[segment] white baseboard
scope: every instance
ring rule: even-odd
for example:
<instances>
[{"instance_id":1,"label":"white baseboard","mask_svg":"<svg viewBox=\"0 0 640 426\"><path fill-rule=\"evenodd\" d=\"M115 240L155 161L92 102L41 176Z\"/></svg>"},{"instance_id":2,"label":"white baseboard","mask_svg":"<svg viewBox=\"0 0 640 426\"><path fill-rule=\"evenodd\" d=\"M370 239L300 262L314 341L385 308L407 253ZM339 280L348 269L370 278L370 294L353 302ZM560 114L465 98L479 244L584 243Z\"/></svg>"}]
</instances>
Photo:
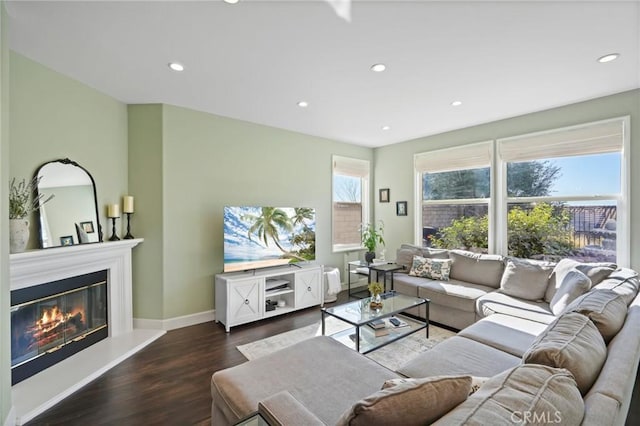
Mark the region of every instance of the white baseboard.
<instances>
[{"instance_id":1,"label":"white baseboard","mask_svg":"<svg viewBox=\"0 0 640 426\"><path fill-rule=\"evenodd\" d=\"M16 424L16 416L15 407L11 405L11 408L5 420L4 426L15 426Z\"/></svg>"},{"instance_id":2,"label":"white baseboard","mask_svg":"<svg viewBox=\"0 0 640 426\"><path fill-rule=\"evenodd\" d=\"M161 320L138 318L133 319L134 328L161 330L167 331L215 320L215 310L210 310L193 314Z\"/></svg>"}]
</instances>

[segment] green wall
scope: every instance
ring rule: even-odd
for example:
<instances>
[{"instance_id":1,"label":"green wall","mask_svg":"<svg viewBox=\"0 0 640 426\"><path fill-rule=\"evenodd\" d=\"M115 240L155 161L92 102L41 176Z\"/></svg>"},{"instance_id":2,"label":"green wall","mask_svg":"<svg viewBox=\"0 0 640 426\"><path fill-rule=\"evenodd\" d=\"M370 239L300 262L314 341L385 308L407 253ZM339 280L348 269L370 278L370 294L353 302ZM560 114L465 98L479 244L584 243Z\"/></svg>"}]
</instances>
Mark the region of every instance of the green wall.
<instances>
[{"instance_id":1,"label":"green wall","mask_svg":"<svg viewBox=\"0 0 640 426\"><path fill-rule=\"evenodd\" d=\"M156 301L136 301L133 314L139 318L172 318L213 309L213 276L223 270L223 206L228 205L262 205L307 206L317 208L317 262L340 267L343 255L331 252L331 155L336 154L366 159L373 158L370 149L163 104L161 115L157 110L159 105L130 106L130 129L136 129L136 137L130 132L130 152L131 160L130 189L136 200L142 197L155 206L153 212L144 211L136 220L147 221L150 214L159 215L158 206L162 206L162 224L155 223L154 229L145 227L144 237L153 234L162 247L163 279L144 277L136 281L140 294L150 294L162 286L163 305L160 317ZM133 150L152 156L163 164L163 169L138 167L134 160ZM135 269L147 271L151 267L157 267L157 258L150 257L142 261L144 246L136 256ZM155 193L153 201L146 196L150 191ZM155 129L149 127L149 122L155 122ZM146 127L145 133L137 130ZM135 176L133 168L139 169Z\"/></svg>"},{"instance_id":2,"label":"green wall","mask_svg":"<svg viewBox=\"0 0 640 426\"><path fill-rule=\"evenodd\" d=\"M11 407L10 338L10 317L9 310L10 306L9 259L8 222L9 146L9 110L8 106L9 92L9 59L7 43L7 24L8 20L4 0L0 4L0 235L4 236L0 240L0 424L6 424Z\"/></svg>"},{"instance_id":3,"label":"green wall","mask_svg":"<svg viewBox=\"0 0 640 426\"><path fill-rule=\"evenodd\" d=\"M96 183L100 221L106 237L109 229L106 219L106 205L110 203L121 203L121 197L127 193L128 181L127 110L125 104L43 66L15 52L10 52L10 82L11 92L9 107L11 112L10 143L10 177L30 179L40 165L48 161L67 157L79 163L91 173ZM31 219L31 234L28 248L39 248L36 219L34 215Z\"/></svg>"},{"instance_id":4,"label":"green wall","mask_svg":"<svg viewBox=\"0 0 640 426\"><path fill-rule=\"evenodd\" d=\"M130 105L128 109L129 121L129 193L134 196L135 212L132 216L132 235L145 238L144 243L133 251L133 300L134 318L163 319L163 311L164 304L163 289L165 264L163 226L164 222L163 191L163 105Z\"/></svg>"},{"instance_id":5,"label":"green wall","mask_svg":"<svg viewBox=\"0 0 640 426\"><path fill-rule=\"evenodd\" d=\"M414 241L414 220L419 219L415 217L413 155L420 152L507 137L622 116L631 116L631 146L630 150L631 162L631 268L640 269L640 197L640 185L636 184L640 178L640 89L561 107L422 138L375 149L374 174L377 188L390 188L392 200L387 204L375 203L375 217L385 222L385 236L389 258L394 258L396 251L400 244ZM405 217L395 216L395 201L409 200L409 215Z\"/></svg>"}]
</instances>

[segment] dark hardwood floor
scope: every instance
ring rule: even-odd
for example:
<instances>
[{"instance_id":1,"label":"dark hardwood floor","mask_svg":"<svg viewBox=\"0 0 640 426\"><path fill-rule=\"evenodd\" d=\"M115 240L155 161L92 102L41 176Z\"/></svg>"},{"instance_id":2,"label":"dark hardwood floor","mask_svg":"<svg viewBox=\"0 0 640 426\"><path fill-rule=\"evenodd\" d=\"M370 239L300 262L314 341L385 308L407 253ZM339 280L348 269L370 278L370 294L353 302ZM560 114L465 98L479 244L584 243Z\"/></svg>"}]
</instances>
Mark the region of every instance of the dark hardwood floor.
<instances>
[{"instance_id":1,"label":"dark hardwood floor","mask_svg":"<svg viewBox=\"0 0 640 426\"><path fill-rule=\"evenodd\" d=\"M32 420L29 425L209 425L211 401L210 390L210 378L215 371L239 364L246 360L236 346L308 325L320 320L321 316L319 306L301 311L233 328L230 333L226 333L222 325L210 322L171 331L49 410ZM348 299L345 291L339 295L338 302L343 302Z\"/></svg>"},{"instance_id":2,"label":"dark hardwood floor","mask_svg":"<svg viewBox=\"0 0 640 426\"><path fill-rule=\"evenodd\" d=\"M132 357L126 360L54 407L31 421L26 425L123 425L210 425L210 377L216 371L245 362L244 356L237 350L236 346L308 325L320 320L320 307L315 307L266 320L232 328L231 333L226 333L222 325L211 322L171 331ZM640 390L637 384L640 377L639 370L626 425L640 425ZM346 291L339 294L337 304L348 300Z\"/></svg>"}]
</instances>

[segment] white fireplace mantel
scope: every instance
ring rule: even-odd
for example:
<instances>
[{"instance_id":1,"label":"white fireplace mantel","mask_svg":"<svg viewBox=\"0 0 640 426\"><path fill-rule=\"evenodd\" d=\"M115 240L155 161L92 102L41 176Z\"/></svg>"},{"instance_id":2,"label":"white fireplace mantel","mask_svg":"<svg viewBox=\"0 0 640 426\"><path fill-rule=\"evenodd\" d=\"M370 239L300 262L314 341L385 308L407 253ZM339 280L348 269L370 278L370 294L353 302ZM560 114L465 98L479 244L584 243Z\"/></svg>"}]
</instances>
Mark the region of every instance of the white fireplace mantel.
<instances>
[{"instance_id":1,"label":"white fireplace mantel","mask_svg":"<svg viewBox=\"0 0 640 426\"><path fill-rule=\"evenodd\" d=\"M143 239L129 239L117 241L34 250L10 255L10 287L11 291L106 269L108 278L108 315L109 337L49 368L17 384L12 387L13 407L16 417L16 424L23 424L54 405L164 334L164 331L133 329L132 276L132 249L143 241Z\"/></svg>"}]
</instances>

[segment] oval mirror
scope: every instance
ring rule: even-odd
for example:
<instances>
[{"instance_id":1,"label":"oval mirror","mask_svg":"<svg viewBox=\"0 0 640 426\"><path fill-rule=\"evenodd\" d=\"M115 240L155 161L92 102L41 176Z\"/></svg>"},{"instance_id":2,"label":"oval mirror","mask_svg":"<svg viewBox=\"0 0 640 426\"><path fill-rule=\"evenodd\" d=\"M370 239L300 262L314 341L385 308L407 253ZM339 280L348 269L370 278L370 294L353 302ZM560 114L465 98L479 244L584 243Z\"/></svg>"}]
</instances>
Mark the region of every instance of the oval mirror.
<instances>
[{"instance_id":1,"label":"oval mirror","mask_svg":"<svg viewBox=\"0 0 640 426\"><path fill-rule=\"evenodd\" d=\"M39 230L41 247L45 248L88 243L103 242L99 219L95 183L93 178L89 172L77 163L68 159L61 159L46 163L39 167L36 173L38 180L37 192L45 199L52 195L55 197L39 208Z\"/></svg>"}]
</instances>

